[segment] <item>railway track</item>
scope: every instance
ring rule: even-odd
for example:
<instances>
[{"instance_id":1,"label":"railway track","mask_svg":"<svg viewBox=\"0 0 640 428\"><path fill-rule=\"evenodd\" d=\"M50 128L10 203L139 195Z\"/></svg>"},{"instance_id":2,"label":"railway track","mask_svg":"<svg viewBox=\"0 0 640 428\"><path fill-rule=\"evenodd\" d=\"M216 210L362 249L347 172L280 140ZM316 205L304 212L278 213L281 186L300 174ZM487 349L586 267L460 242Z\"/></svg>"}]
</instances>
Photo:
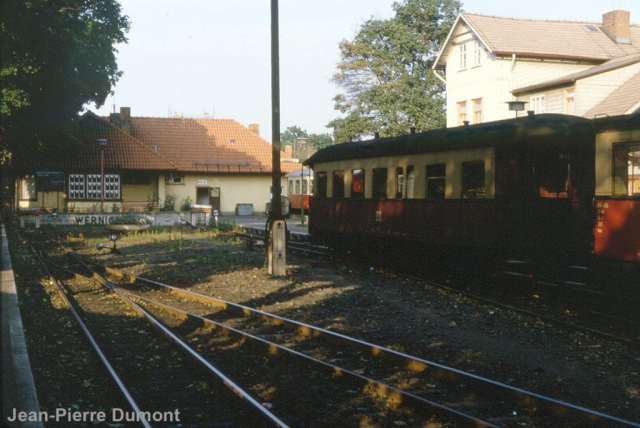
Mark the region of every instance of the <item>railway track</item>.
<instances>
[{"instance_id":1,"label":"railway track","mask_svg":"<svg viewBox=\"0 0 640 428\"><path fill-rule=\"evenodd\" d=\"M108 326L100 335L107 358L131 384L127 389L142 402L137 408L163 412L178 411L183 415L190 414L195 420L181 426L197 426L207 417L226 415L221 423L231 423L241 415L257 411L257 418L267 418L269 423L293 426L326 426L355 425L354 414L362 414L374 425L376 416L384 412L386 419L414 426L516 426L640 426L636 424L556 400L342 335L236 304L134 276L74 256L73 261L56 261L47 255L47 263L67 278L64 293L72 297L70 304L79 306L90 331ZM199 368L213 366L224 384L233 384L239 390L248 392L241 404L229 413L217 411L206 413L218 400L220 388L199 388L215 392L207 402L205 391L195 391L203 396L191 394L189 385L202 385L202 372L190 380L187 376L195 373L194 362L184 364L182 354L196 356ZM169 356L180 339L181 357L164 366L158 366L160 344L152 332L158 329L166 336L174 336ZM121 314L114 317L90 316L95 298L120 308ZM169 406L161 406L169 393L186 394L185 402L171 401ZM142 366L150 371L142 377L149 383L136 386L137 370L143 374ZM187 373L161 376L180 363ZM121 366L123 361L140 363L135 368ZM257 406L249 412L246 401L253 401ZM155 391L151 395L162 399L145 398L145 391Z\"/></svg>"},{"instance_id":2,"label":"railway track","mask_svg":"<svg viewBox=\"0 0 640 428\"><path fill-rule=\"evenodd\" d=\"M56 422L77 422L81 419L89 423L106 422L119 426L170 427L263 426L287 426L258 402L190 348L187 344L164 326L155 318L77 258L73 260L66 256L51 257L32 246L39 259L95 352L103 363L106 371L128 404L128 408L113 408L108 414L96 412L86 415L71 411L66 415L56 415Z\"/></svg>"},{"instance_id":3,"label":"railway track","mask_svg":"<svg viewBox=\"0 0 640 428\"><path fill-rule=\"evenodd\" d=\"M431 285L452 290L486 303L539 318L552 324L584 332L608 340L613 340L625 345L640 348L640 324L637 318L637 309L632 308L638 302L621 300L613 294L602 291L605 287L594 285L591 269L581 266L568 266L560 274L538 273L530 264L516 261L508 261L505 265L505 269L491 275L482 274L472 269L457 269L458 273L430 281ZM478 278L490 278L479 282Z\"/></svg>"}]
</instances>

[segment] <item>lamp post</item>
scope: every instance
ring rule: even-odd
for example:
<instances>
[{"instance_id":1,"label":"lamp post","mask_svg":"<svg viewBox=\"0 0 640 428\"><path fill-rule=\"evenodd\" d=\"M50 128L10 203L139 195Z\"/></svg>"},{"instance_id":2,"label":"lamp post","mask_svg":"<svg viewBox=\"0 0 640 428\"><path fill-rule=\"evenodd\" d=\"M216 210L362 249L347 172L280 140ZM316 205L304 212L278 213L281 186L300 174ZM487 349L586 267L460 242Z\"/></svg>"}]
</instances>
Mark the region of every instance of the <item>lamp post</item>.
<instances>
[{"instance_id":1,"label":"lamp post","mask_svg":"<svg viewBox=\"0 0 640 428\"><path fill-rule=\"evenodd\" d=\"M104 163L104 150L107 144L107 139L101 138L96 140L100 147L101 157L100 163L101 161L101 200L100 211L104 213L104 204L105 188Z\"/></svg>"},{"instance_id":2,"label":"lamp post","mask_svg":"<svg viewBox=\"0 0 640 428\"><path fill-rule=\"evenodd\" d=\"M520 111L524 110L525 106L524 105L528 102L517 100L513 100L511 101L507 101L508 106L510 111L515 111L515 116L517 119L518 115L518 111Z\"/></svg>"}]
</instances>

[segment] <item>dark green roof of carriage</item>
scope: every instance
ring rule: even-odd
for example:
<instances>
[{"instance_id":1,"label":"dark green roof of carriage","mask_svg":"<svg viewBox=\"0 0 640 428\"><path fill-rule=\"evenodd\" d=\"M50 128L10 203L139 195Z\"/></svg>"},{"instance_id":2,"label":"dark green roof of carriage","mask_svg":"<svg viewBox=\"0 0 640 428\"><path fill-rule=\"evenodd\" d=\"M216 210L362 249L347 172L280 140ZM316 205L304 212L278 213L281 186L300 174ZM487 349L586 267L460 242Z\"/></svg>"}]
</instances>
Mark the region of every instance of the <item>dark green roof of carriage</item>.
<instances>
[{"instance_id":1,"label":"dark green roof of carriage","mask_svg":"<svg viewBox=\"0 0 640 428\"><path fill-rule=\"evenodd\" d=\"M303 163L306 165L348 159L358 159L399 155L409 155L457 149L487 147L497 145L529 144L541 141L593 141L596 129L595 121L576 116L553 114L542 114L530 116L451 128L444 128L400 136L337 144L318 151Z\"/></svg>"}]
</instances>

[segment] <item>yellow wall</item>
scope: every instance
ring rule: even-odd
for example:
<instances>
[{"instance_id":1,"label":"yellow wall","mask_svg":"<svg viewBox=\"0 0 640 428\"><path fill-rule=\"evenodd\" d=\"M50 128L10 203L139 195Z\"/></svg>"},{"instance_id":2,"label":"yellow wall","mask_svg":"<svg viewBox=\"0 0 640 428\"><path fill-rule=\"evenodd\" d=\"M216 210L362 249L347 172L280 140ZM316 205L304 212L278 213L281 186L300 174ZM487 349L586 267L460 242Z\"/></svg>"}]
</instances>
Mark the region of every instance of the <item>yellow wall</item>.
<instances>
[{"instance_id":1,"label":"yellow wall","mask_svg":"<svg viewBox=\"0 0 640 428\"><path fill-rule=\"evenodd\" d=\"M350 197L352 177L351 171L355 169L365 169L365 198L371 198L372 194L373 175L372 170L376 168L388 168L387 193L391 197L395 184L395 172L397 167L403 167L405 175L408 166L413 166L415 174L414 183L414 199L421 199L425 197L426 187L426 166L430 164L446 163L446 178L445 199L456 199L461 197L462 171L462 162L485 161L485 198L490 199L495 198L495 156L493 147L484 148L450 151L404 156L349 160L314 164L314 173L327 172L327 196L332 197L333 171L343 170L345 174L345 196ZM315 180L314 185L318 182Z\"/></svg>"},{"instance_id":2,"label":"yellow wall","mask_svg":"<svg viewBox=\"0 0 640 428\"><path fill-rule=\"evenodd\" d=\"M611 131L599 133L596 137L595 158L595 193L597 197L599 195L608 196L612 194L612 177L613 161L612 156L613 152L612 148L614 144L619 143L635 141L640 141L640 130L633 130L629 131Z\"/></svg>"}]
</instances>

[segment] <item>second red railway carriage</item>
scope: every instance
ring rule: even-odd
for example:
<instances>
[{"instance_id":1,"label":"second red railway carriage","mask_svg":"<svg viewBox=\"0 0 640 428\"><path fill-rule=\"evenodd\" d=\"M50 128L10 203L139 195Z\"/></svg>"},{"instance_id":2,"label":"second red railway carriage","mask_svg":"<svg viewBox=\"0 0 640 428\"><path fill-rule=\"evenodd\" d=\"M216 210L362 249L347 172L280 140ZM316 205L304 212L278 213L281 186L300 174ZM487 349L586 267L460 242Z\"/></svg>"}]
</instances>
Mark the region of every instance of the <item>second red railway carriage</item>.
<instances>
[{"instance_id":1,"label":"second red railway carriage","mask_svg":"<svg viewBox=\"0 0 640 428\"><path fill-rule=\"evenodd\" d=\"M537 257L567 261L572 257L584 256L595 250L598 255L625 260L640 260L640 191L636 176L640 171L640 114L591 120L573 116L544 114L480 124L434 130L397 137L339 144L319 151L306 162L315 172L314 196L311 201L310 234L334 247L379 248L384 250L478 252L509 257Z\"/></svg>"}]
</instances>

